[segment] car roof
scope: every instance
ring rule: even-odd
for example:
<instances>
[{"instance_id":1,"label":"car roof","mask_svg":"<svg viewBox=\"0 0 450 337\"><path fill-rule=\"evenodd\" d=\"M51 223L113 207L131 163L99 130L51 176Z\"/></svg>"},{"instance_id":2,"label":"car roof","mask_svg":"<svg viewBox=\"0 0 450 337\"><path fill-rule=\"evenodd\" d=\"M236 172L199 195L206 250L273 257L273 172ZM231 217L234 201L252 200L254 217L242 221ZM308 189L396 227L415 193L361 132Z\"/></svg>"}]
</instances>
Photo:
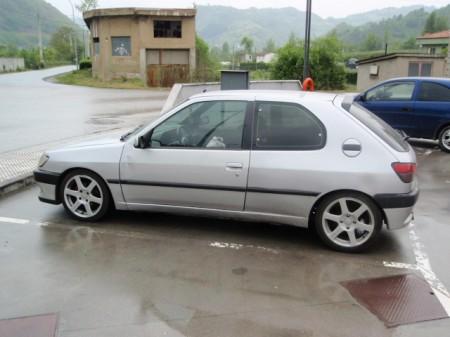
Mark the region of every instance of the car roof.
<instances>
[{"instance_id":1,"label":"car roof","mask_svg":"<svg viewBox=\"0 0 450 337\"><path fill-rule=\"evenodd\" d=\"M405 81L409 80L418 81L423 81L434 82L448 86L450 85L450 78L438 77L401 77L397 78L393 78L379 83L380 84L395 81Z\"/></svg>"},{"instance_id":2,"label":"car roof","mask_svg":"<svg viewBox=\"0 0 450 337\"><path fill-rule=\"evenodd\" d=\"M223 91L212 91L194 95L190 97L190 99L199 98L216 98L238 97L247 100L255 100L276 101L280 99L286 100L287 99L291 99L297 101L318 101L329 102L333 101L337 94L332 93L314 92L301 91L279 90L227 90Z\"/></svg>"}]
</instances>

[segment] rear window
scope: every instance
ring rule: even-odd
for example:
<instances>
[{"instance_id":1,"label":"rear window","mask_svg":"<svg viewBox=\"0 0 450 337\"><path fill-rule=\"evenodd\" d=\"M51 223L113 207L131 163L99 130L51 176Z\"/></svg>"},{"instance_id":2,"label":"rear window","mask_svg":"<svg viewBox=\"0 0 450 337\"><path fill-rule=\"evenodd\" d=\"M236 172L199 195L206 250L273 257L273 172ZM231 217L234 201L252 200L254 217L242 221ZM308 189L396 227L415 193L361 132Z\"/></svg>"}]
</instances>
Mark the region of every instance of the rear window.
<instances>
[{"instance_id":1,"label":"rear window","mask_svg":"<svg viewBox=\"0 0 450 337\"><path fill-rule=\"evenodd\" d=\"M406 152L410 149L407 143L399 132L395 130L384 121L374 114L357 103L354 103L350 105L343 103L341 106L378 136L385 142L390 146L397 151L402 152Z\"/></svg>"}]
</instances>

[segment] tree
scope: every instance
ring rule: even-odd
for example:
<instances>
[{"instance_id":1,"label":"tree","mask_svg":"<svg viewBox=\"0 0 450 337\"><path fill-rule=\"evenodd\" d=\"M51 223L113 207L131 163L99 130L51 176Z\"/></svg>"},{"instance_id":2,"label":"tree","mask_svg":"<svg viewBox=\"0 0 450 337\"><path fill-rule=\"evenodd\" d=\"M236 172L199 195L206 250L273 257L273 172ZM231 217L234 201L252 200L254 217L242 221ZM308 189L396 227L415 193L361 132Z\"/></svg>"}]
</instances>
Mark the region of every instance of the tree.
<instances>
[{"instance_id":1,"label":"tree","mask_svg":"<svg viewBox=\"0 0 450 337\"><path fill-rule=\"evenodd\" d=\"M231 52L230 47L228 42L224 42L222 46L221 54L221 58L224 60L230 60L231 58Z\"/></svg>"},{"instance_id":2,"label":"tree","mask_svg":"<svg viewBox=\"0 0 450 337\"><path fill-rule=\"evenodd\" d=\"M49 46L54 49L56 54L56 58L61 61L72 62L74 59L73 40L76 36L73 27L63 26L54 33L51 37L50 41ZM77 40L78 54L81 54L82 50L82 46L81 42Z\"/></svg>"},{"instance_id":3,"label":"tree","mask_svg":"<svg viewBox=\"0 0 450 337\"><path fill-rule=\"evenodd\" d=\"M89 10L94 9L98 7L98 0L83 0L81 4L80 5L76 5L77 10L81 12L82 13Z\"/></svg>"},{"instance_id":4,"label":"tree","mask_svg":"<svg viewBox=\"0 0 450 337\"><path fill-rule=\"evenodd\" d=\"M378 50L382 48L382 43L380 39L374 34L373 33L369 33L366 38L363 44L363 50L366 51L371 51Z\"/></svg>"},{"instance_id":5,"label":"tree","mask_svg":"<svg viewBox=\"0 0 450 337\"><path fill-rule=\"evenodd\" d=\"M211 54L210 49L207 43L200 37L196 35L196 70L194 74L194 80L203 81L218 80L218 72L220 65L217 59Z\"/></svg>"},{"instance_id":6,"label":"tree","mask_svg":"<svg viewBox=\"0 0 450 337\"><path fill-rule=\"evenodd\" d=\"M342 45L335 35L330 35L313 41L311 45L310 60L311 74L318 89L340 89L344 88L345 78L345 70L341 61L342 57ZM297 39L297 41L288 41L285 46L278 50L278 56L272 68L271 74L273 79L301 79L303 75L304 53L304 46L303 41Z\"/></svg>"},{"instance_id":7,"label":"tree","mask_svg":"<svg viewBox=\"0 0 450 337\"><path fill-rule=\"evenodd\" d=\"M417 47L416 38L412 37L402 43L401 46L402 49L410 50L417 49Z\"/></svg>"},{"instance_id":8,"label":"tree","mask_svg":"<svg viewBox=\"0 0 450 337\"><path fill-rule=\"evenodd\" d=\"M447 19L443 16L438 15L436 11L432 11L434 12L430 13L426 21L423 33L430 33L439 32L445 30L449 28L449 24Z\"/></svg>"},{"instance_id":9,"label":"tree","mask_svg":"<svg viewBox=\"0 0 450 337\"><path fill-rule=\"evenodd\" d=\"M266 53L273 53L277 50L275 42L271 37L266 43L266 45L263 50Z\"/></svg>"},{"instance_id":10,"label":"tree","mask_svg":"<svg viewBox=\"0 0 450 337\"><path fill-rule=\"evenodd\" d=\"M254 43L254 42L250 37L244 36L241 41L240 43L244 50L246 54L251 54L253 49Z\"/></svg>"}]
</instances>

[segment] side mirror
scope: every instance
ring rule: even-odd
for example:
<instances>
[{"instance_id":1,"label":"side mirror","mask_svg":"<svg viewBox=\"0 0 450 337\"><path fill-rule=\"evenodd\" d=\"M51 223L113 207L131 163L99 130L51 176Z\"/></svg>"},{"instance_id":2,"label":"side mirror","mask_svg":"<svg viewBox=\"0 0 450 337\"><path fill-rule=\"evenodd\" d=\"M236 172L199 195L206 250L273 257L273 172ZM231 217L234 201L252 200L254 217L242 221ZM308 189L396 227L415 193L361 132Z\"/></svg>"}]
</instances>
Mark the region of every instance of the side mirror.
<instances>
[{"instance_id":1,"label":"side mirror","mask_svg":"<svg viewBox=\"0 0 450 337\"><path fill-rule=\"evenodd\" d=\"M365 100L365 94L360 94L355 97L355 101L359 101L364 102Z\"/></svg>"},{"instance_id":2,"label":"side mirror","mask_svg":"<svg viewBox=\"0 0 450 337\"><path fill-rule=\"evenodd\" d=\"M148 147L148 144L146 144L145 138L144 136L140 136L135 139L134 146L136 148L144 149L144 148Z\"/></svg>"}]
</instances>

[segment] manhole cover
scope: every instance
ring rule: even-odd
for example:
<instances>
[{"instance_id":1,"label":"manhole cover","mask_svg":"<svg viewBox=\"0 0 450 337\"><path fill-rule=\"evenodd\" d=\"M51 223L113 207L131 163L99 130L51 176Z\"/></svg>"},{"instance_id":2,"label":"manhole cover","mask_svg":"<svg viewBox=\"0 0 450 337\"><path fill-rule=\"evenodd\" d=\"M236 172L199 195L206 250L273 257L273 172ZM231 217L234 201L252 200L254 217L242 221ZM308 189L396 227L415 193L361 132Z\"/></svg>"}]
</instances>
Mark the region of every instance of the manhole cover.
<instances>
[{"instance_id":1,"label":"manhole cover","mask_svg":"<svg viewBox=\"0 0 450 337\"><path fill-rule=\"evenodd\" d=\"M386 327L393 327L404 324L447 318L448 316L445 310L427 282L413 274L404 274L395 276L378 278L354 280L341 283L359 303L369 310L385 323Z\"/></svg>"},{"instance_id":2,"label":"manhole cover","mask_svg":"<svg viewBox=\"0 0 450 337\"><path fill-rule=\"evenodd\" d=\"M29 336L38 337L56 337L57 319L57 314L45 314L45 315L41 315L8 319L0 320L0 337L31 337Z\"/></svg>"}]
</instances>

